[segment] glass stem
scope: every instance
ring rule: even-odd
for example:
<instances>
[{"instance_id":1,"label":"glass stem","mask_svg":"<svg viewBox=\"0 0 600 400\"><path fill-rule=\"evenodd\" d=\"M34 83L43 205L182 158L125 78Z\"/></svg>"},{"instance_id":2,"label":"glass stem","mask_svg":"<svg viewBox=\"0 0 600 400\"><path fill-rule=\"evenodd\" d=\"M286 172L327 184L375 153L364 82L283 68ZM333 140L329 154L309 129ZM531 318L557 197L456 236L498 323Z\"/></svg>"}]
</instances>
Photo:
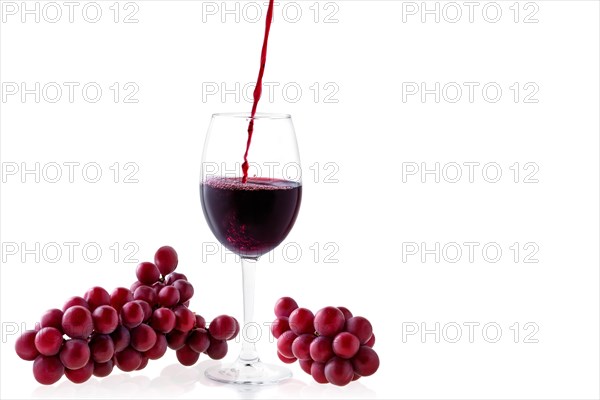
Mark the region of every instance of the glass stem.
<instances>
[{"instance_id":1,"label":"glass stem","mask_svg":"<svg viewBox=\"0 0 600 400\"><path fill-rule=\"evenodd\" d=\"M242 344L242 349L239 357L239 361L245 364L251 364L259 361L259 358L254 341L250 342L247 336L253 336L256 338L258 325L254 320L255 275L257 259L245 258L241 258L243 291L244 313L244 322L241 330ZM255 335L249 335L250 332Z\"/></svg>"}]
</instances>

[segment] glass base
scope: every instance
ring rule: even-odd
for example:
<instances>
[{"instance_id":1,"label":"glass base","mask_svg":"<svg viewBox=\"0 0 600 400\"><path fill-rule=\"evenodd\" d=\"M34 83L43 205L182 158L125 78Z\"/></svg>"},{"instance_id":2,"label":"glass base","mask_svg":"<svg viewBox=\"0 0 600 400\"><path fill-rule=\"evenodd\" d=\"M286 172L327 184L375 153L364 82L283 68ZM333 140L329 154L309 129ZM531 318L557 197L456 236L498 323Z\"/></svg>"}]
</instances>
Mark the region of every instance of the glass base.
<instances>
[{"instance_id":1,"label":"glass base","mask_svg":"<svg viewBox=\"0 0 600 400\"><path fill-rule=\"evenodd\" d=\"M291 377L292 375L291 371L284 367L265 363L258 361L251 363L244 363L239 360L234 363L216 366L210 368L205 371L205 375L209 378L216 381L224 383L248 385L266 385L279 383Z\"/></svg>"}]
</instances>

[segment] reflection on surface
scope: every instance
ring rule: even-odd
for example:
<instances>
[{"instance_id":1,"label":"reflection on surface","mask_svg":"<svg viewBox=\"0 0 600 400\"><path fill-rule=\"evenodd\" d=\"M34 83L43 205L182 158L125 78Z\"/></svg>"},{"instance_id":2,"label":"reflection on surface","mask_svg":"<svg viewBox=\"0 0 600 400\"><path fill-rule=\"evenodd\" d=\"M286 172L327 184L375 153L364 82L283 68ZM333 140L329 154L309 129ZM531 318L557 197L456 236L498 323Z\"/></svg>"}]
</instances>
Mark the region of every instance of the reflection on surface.
<instances>
[{"instance_id":1,"label":"reflection on surface","mask_svg":"<svg viewBox=\"0 0 600 400\"><path fill-rule=\"evenodd\" d=\"M158 376L152 379L145 375L126 374L116 370L108 377L100 379L94 377L84 384L76 385L63 378L60 383L54 386L39 386L32 393L33 398L159 398L190 397L197 398L208 397L213 398L217 397L250 399L269 398L369 398L376 397L376 393L359 382L353 382L350 386L342 388L331 385L321 385L315 382L306 383L300 379L292 378L281 384L277 385L257 386L224 384L213 381L205 377L204 372L207 368L221 364L217 361L209 360L198 363L195 367L185 367L178 364L173 364L163 368ZM304 374L300 371L293 371L297 374Z\"/></svg>"},{"instance_id":2,"label":"reflection on surface","mask_svg":"<svg viewBox=\"0 0 600 400\"><path fill-rule=\"evenodd\" d=\"M151 379L147 376L123 373L116 368L110 376L100 379L94 377L84 384L76 385L64 378L55 386L40 386L32 393L32 397L43 398L112 398L116 396L130 398L142 398L171 397L180 396L194 389L198 381L200 373L197 368L187 368L175 363L164 368L157 377Z\"/></svg>"}]
</instances>

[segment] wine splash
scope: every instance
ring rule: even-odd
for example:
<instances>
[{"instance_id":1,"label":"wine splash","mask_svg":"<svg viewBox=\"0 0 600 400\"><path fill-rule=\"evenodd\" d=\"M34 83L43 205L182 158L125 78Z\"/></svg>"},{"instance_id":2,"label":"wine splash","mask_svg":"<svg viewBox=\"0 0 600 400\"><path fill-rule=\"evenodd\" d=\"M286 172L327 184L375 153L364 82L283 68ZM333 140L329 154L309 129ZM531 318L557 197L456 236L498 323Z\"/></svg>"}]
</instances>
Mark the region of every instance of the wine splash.
<instances>
[{"instance_id":1,"label":"wine splash","mask_svg":"<svg viewBox=\"0 0 600 400\"><path fill-rule=\"evenodd\" d=\"M254 118L259 100L262 92L262 81L266 63L268 40L272 20L274 0L269 0L268 11L267 10L265 31L261 55L259 72L255 88L253 94L253 103L250 120L247 131L248 133L246 148L244 155L244 161L242 165L242 170L243 174L242 183L247 183L249 165L247 158L252 138L254 126Z\"/></svg>"}]
</instances>

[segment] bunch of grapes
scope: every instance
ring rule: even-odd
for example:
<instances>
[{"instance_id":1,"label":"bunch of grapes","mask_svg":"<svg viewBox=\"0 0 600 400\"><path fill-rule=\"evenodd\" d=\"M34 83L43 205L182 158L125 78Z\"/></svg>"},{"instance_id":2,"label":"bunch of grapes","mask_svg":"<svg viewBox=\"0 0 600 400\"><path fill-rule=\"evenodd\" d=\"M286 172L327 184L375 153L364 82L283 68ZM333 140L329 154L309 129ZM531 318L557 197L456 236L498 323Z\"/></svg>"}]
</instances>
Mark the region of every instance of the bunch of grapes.
<instances>
[{"instance_id":1,"label":"bunch of grapes","mask_svg":"<svg viewBox=\"0 0 600 400\"><path fill-rule=\"evenodd\" d=\"M306 308L299 308L295 300L289 297L283 297L276 302L274 311L277 318L271 326L272 333L277 340L278 357L285 363L292 363L298 360L301 368L319 383L331 383L339 386L343 386L364 376L369 376L375 373L379 366L379 358L377 354L372 348L375 342L375 337L370 323L366 318L358 316L354 317L346 307L325 307L314 314Z\"/></svg>"},{"instance_id":2,"label":"bunch of grapes","mask_svg":"<svg viewBox=\"0 0 600 400\"><path fill-rule=\"evenodd\" d=\"M207 328L205 318L187 309L195 290L184 275L174 272L178 264L178 255L171 246L162 246L155 254L154 262L141 262L136 269L137 280L129 289L121 287L116 289L110 294L102 287L94 287L88 290L83 297L71 297L61 309L51 309L44 314L34 330L25 332L17 339L15 347L18 356L25 360L33 361L33 375L40 384L54 384L64 375L74 383L83 383L94 375L98 377L108 376L116 365L121 371L129 372L145 368L149 361L161 358L166 352L168 347L175 350L180 363L187 366L195 364L203 352L213 359L221 359L226 355L228 348L226 341L235 338L240 330L236 319L230 316L222 315L214 319Z\"/></svg>"}]
</instances>

